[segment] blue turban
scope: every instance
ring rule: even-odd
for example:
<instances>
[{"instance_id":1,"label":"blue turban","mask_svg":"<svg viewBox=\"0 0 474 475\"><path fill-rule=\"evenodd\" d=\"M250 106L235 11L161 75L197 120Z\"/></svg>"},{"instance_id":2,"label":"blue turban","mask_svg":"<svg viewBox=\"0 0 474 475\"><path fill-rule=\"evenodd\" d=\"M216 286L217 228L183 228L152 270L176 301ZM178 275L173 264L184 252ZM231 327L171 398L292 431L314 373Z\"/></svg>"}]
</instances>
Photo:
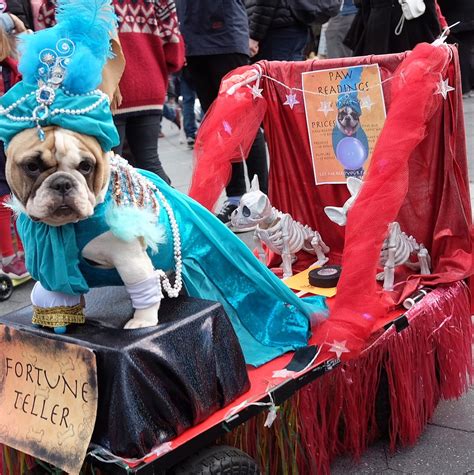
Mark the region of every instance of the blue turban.
<instances>
[{"instance_id":1,"label":"blue turban","mask_svg":"<svg viewBox=\"0 0 474 475\"><path fill-rule=\"evenodd\" d=\"M7 145L14 136L25 129L37 127L39 139L44 140L43 127L53 125L95 137L106 152L119 143L119 137L112 118L108 96L97 88L102 80L102 70L107 60L111 55L110 38L116 26L116 18L110 0L60 0L56 16L58 23L53 28L22 36L19 67L23 80L0 98L0 138Z\"/></svg>"},{"instance_id":2,"label":"blue turban","mask_svg":"<svg viewBox=\"0 0 474 475\"><path fill-rule=\"evenodd\" d=\"M362 66L357 66L348 68L348 74L340 81L339 85L342 90L338 97L336 105L338 109L348 106L355 110L360 116L361 112L360 104L358 98L358 86L361 80L362 70Z\"/></svg>"}]
</instances>

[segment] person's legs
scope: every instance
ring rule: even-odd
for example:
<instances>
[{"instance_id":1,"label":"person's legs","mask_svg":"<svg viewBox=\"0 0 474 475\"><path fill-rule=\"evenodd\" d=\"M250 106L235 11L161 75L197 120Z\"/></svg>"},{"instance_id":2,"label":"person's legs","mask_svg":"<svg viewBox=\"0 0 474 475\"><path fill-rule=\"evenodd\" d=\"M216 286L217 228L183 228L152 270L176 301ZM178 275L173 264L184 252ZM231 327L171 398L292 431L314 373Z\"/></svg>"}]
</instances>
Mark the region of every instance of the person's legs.
<instances>
[{"instance_id":1,"label":"person's legs","mask_svg":"<svg viewBox=\"0 0 474 475\"><path fill-rule=\"evenodd\" d=\"M268 166L266 158L266 146L263 131L259 128L254 142L248 156L247 163L247 170L250 183L255 175L257 175L259 180L259 188L263 193L268 194Z\"/></svg>"},{"instance_id":2,"label":"person's legs","mask_svg":"<svg viewBox=\"0 0 474 475\"><path fill-rule=\"evenodd\" d=\"M228 73L234 69L248 64L249 59L246 55L240 54L226 54L201 57L192 57L188 59L188 66L200 101L204 111L207 111L218 94L220 83L223 77ZM246 192L245 172L244 163L232 163L232 172L230 181L226 188L226 192L228 199L220 213L216 216L227 225L230 221L230 214L237 206L242 195ZM261 182L266 189L268 186L268 171L266 161L266 153L264 143L262 148L263 135L260 131L257 135L259 142L253 146L249 153L248 166L257 173Z\"/></svg>"},{"instance_id":3,"label":"person's legs","mask_svg":"<svg viewBox=\"0 0 474 475\"><path fill-rule=\"evenodd\" d=\"M343 42L350 28L355 17L355 15L342 15L340 14L330 19L326 31L326 36L327 58L339 58L352 56L352 50L343 44Z\"/></svg>"},{"instance_id":4,"label":"person's legs","mask_svg":"<svg viewBox=\"0 0 474 475\"><path fill-rule=\"evenodd\" d=\"M187 65L193 81L198 98L205 113L207 111L218 94L218 86L214 77L213 77L208 65L211 60L212 56L192 56L187 58Z\"/></svg>"},{"instance_id":5,"label":"person's legs","mask_svg":"<svg viewBox=\"0 0 474 475\"><path fill-rule=\"evenodd\" d=\"M158 155L158 139L160 128L161 111L155 111L145 115L139 115L128 118L126 126L126 135L132 154L136 161L137 167L150 171L156 174L169 184L171 183L170 179L164 170Z\"/></svg>"},{"instance_id":6,"label":"person's legs","mask_svg":"<svg viewBox=\"0 0 474 475\"><path fill-rule=\"evenodd\" d=\"M165 103L163 106L163 117L168 120L174 123L176 118L176 112L174 108Z\"/></svg>"},{"instance_id":7,"label":"person's legs","mask_svg":"<svg viewBox=\"0 0 474 475\"><path fill-rule=\"evenodd\" d=\"M15 252L13 244L11 225L12 219L12 211L5 206L6 201L10 199L10 195L0 196L0 244L1 264L2 272L6 274L11 278L21 278L28 275L24 262ZM17 236L18 250L20 253L23 249L21 242Z\"/></svg>"},{"instance_id":8,"label":"person's legs","mask_svg":"<svg viewBox=\"0 0 474 475\"><path fill-rule=\"evenodd\" d=\"M0 196L0 254L3 259L9 258L13 258L15 251L13 245L12 237L11 232L11 223L12 211L5 206L6 201L10 198L10 195Z\"/></svg>"},{"instance_id":9,"label":"person's legs","mask_svg":"<svg viewBox=\"0 0 474 475\"><path fill-rule=\"evenodd\" d=\"M237 67L248 64L248 57L242 54L222 54L224 55L197 56L188 58L188 67L193 81L195 85L196 91L202 107L205 113L209 109L212 103L217 98L221 80L226 74ZM245 176L243 163L234 163L232 166L232 172L230 181L226 189L228 200L232 207L228 207L217 215L220 219L228 224L232 208L237 206L241 196L245 193Z\"/></svg>"},{"instance_id":10,"label":"person's legs","mask_svg":"<svg viewBox=\"0 0 474 475\"><path fill-rule=\"evenodd\" d=\"M468 94L471 90L471 82L472 56L472 49L474 42L474 31L466 31L453 34L458 43L458 47L460 66L461 71L462 89L462 94Z\"/></svg>"},{"instance_id":11,"label":"person's legs","mask_svg":"<svg viewBox=\"0 0 474 475\"><path fill-rule=\"evenodd\" d=\"M126 129L126 117L123 115L117 115L115 116L114 117L114 123L118 132L120 140L120 144L113 148L114 152L119 155L122 156L125 141Z\"/></svg>"},{"instance_id":12,"label":"person's legs","mask_svg":"<svg viewBox=\"0 0 474 475\"><path fill-rule=\"evenodd\" d=\"M183 99L182 107L183 111L183 125L186 137L194 139L196 135L197 130L195 112L194 110L196 97L196 93L195 91L183 75L181 78L180 84L181 92Z\"/></svg>"}]
</instances>

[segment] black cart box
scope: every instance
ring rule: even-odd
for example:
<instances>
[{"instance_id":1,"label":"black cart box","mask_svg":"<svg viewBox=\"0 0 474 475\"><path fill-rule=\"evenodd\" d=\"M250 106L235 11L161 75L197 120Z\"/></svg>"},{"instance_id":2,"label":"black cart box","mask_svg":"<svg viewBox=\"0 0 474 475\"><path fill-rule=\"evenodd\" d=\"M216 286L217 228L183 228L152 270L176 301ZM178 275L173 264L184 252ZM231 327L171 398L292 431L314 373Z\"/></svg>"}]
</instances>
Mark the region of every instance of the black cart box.
<instances>
[{"instance_id":1,"label":"black cart box","mask_svg":"<svg viewBox=\"0 0 474 475\"><path fill-rule=\"evenodd\" d=\"M97 359L98 399L97 420L91 441L117 455L128 457L143 457L154 447L175 437L188 428L202 421L250 388L243 356L233 328L223 308L219 303L181 296L176 299L163 299L159 314L160 325L151 328L123 330L123 326L133 313L128 296L123 288L103 288L90 292L86 300L87 324L69 326L66 335L56 335L51 330L34 327L31 323L31 306L1 317L0 323L41 336L76 344L94 350Z\"/></svg>"}]
</instances>

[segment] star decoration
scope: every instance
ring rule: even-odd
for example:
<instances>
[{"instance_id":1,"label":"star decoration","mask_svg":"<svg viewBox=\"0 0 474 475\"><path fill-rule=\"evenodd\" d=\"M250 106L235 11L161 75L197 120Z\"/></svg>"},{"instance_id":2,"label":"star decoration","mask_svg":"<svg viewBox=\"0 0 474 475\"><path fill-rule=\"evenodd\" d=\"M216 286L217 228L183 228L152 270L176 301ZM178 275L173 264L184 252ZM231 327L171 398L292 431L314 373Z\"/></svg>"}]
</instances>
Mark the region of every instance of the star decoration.
<instances>
[{"instance_id":1,"label":"star decoration","mask_svg":"<svg viewBox=\"0 0 474 475\"><path fill-rule=\"evenodd\" d=\"M444 80L443 81L442 77L437 85L437 90L434 94L441 94L445 100L446 100L448 92L453 91L456 89L454 88L448 84L448 79Z\"/></svg>"},{"instance_id":2,"label":"star decoration","mask_svg":"<svg viewBox=\"0 0 474 475\"><path fill-rule=\"evenodd\" d=\"M230 124L226 121L224 119L223 124L224 131L229 135L232 135L232 128Z\"/></svg>"},{"instance_id":3,"label":"star decoration","mask_svg":"<svg viewBox=\"0 0 474 475\"><path fill-rule=\"evenodd\" d=\"M259 88L258 85L254 84L252 87L248 86L254 99L261 98L263 98L262 93L263 89Z\"/></svg>"},{"instance_id":4,"label":"star decoration","mask_svg":"<svg viewBox=\"0 0 474 475\"><path fill-rule=\"evenodd\" d=\"M338 341L334 340L329 350L330 352L334 352L336 355L338 359L339 359L342 353L348 353L350 352L346 346L346 344L347 340L342 341Z\"/></svg>"},{"instance_id":5,"label":"star decoration","mask_svg":"<svg viewBox=\"0 0 474 475\"><path fill-rule=\"evenodd\" d=\"M296 97L296 94L292 93L291 93L287 95L286 96L286 100L283 104L283 105L287 105L292 109L297 104L299 104L299 102Z\"/></svg>"},{"instance_id":6,"label":"star decoration","mask_svg":"<svg viewBox=\"0 0 474 475\"><path fill-rule=\"evenodd\" d=\"M370 112L372 107L374 104L375 106L375 101L374 103L369 95L365 95L367 96L361 97L360 102L361 109L367 108Z\"/></svg>"},{"instance_id":7,"label":"star decoration","mask_svg":"<svg viewBox=\"0 0 474 475\"><path fill-rule=\"evenodd\" d=\"M319 109L317 109L317 111L323 112L326 118L329 112L334 111L334 109L333 109L330 101L322 101L321 100Z\"/></svg>"}]
</instances>

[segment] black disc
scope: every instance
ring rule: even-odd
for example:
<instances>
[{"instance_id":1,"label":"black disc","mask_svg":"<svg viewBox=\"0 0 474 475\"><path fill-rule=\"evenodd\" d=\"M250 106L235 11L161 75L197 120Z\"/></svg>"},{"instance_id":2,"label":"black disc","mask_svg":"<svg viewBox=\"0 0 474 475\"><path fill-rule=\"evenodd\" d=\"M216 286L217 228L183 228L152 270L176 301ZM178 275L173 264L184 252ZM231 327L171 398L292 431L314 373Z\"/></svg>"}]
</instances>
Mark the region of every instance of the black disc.
<instances>
[{"instance_id":1,"label":"black disc","mask_svg":"<svg viewBox=\"0 0 474 475\"><path fill-rule=\"evenodd\" d=\"M336 265L329 265L314 269L309 272L309 284L315 287L325 288L329 288L336 287L341 273L341 267Z\"/></svg>"},{"instance_id":2,"label":"black disc","mask_svg":"<svg viewBox=\"0 0 474 475\"><path fill-rule=\"evenodd\" d=\"M13 289L13 284L11 279L6 275L0 275L0 301L3 301L8 299L12 295Z\"/></svg>"}]
</instances>

